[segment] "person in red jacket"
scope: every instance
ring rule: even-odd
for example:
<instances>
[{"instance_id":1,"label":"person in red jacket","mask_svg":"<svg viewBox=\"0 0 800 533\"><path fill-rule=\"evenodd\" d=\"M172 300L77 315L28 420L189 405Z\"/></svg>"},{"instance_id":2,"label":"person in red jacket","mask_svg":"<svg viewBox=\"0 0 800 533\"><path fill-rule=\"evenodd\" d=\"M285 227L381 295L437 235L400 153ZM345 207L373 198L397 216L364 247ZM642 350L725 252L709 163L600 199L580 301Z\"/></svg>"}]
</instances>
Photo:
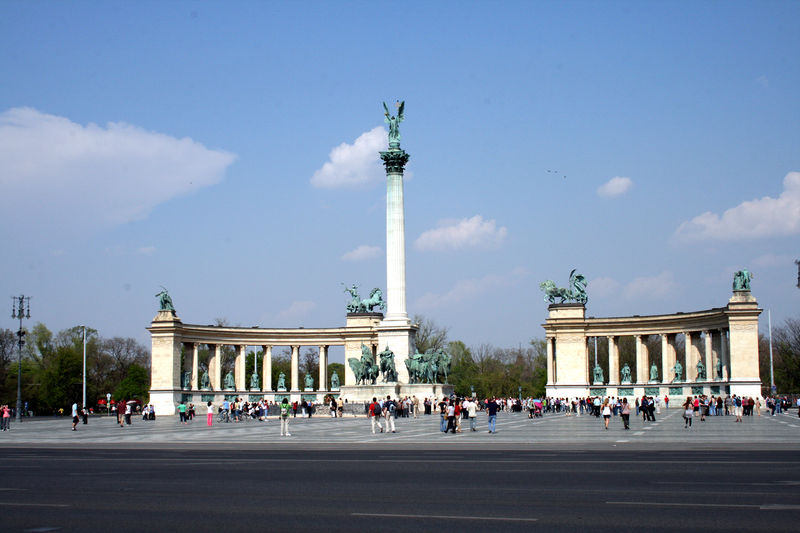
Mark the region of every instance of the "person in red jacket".
<instances>
[{"instance_id":1,"label":"person in red jacket","mask_svg":"<svg viewBox=\"0 0 800 533\"><path fill-rule=\"evenodd\" d=\"M369 416L371 423L372 433L375 434L376 432L376 424L382 434L384 430L381 419L382 417L382 407L375 397L373 397L373 401L369 406Z\"/></svg>"}]
</instances>

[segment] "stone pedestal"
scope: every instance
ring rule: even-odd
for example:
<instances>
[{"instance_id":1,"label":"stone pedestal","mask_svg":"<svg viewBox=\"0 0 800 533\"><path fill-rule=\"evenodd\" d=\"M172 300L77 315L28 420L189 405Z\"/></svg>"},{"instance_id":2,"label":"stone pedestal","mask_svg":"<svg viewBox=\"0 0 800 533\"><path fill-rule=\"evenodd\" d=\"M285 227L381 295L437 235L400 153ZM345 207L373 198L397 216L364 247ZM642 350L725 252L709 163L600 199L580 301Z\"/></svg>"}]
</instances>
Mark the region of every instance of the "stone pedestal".
<instances>
[{"instance_id":1,"label":"stone pedestal","mask_svg":"<svg viewBox=\"0 0 800 533\"><path fill-rule=\"evenodd\" d=\"M588 357L586 338L585 313L585 306L581 304L571 303L567 304L552 304L548 307L549 313L548 323L554 326L555 353L554 358L556 385L546 387L546 395L553 397L566 397L585 396L589 386L589 371L587 363Z\"/></svg>"},{"instance_id":2,"label":"stone pedestal","mask_svg":"<svg viewBox=\"0 0 800 533\"><path fill-rule=\"evenodd\" d=\"M347 399L349 403L371 402L373 398L384 399L388 395L395 399L416 396L421 402L425 398L436 398L449 397L454 391L453 385L447 384L396 384L357 385L355 386L345 386L341 387L340 394L340 399Z\"/></svg>"}]
</instances>

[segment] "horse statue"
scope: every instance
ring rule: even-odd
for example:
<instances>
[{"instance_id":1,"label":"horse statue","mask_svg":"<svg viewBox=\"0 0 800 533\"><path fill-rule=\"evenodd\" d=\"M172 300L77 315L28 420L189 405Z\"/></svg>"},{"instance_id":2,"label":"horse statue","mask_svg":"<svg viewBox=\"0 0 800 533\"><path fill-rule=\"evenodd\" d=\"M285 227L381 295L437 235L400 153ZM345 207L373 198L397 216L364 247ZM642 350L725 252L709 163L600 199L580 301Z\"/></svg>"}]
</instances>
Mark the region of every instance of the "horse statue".
<instances>
[{"instance_id":1,"label":"horse statue","mask_svg":"<svg viewBox=\"0 0 800 533\"><path fill-rule=\"evenodd\" d=\"M409 379L410 384L420 383L420 361L415 356L420 354L418 353L410 357L405 360L405 364L408 371Z\"/></svg>"},{"instance_id":2,"label":"horse statue","mask_svg":"<svg viewBox=\"0 0 800 533\"><path fill-rule=\"evenodd\" d=\"M355 358L348 358L348 363L351 368L356 379L356 385L363 384L365 385L369 383L374 385L380 372L380 365L374 361L370 348L362 343L362 356L360 360Z\"/></svg>"},{"instance_id":3,"label":"horse statue","mask_svg":"<svg viewBox=\"0 0 800 533\"><path fill-rule=\"evenodd\" d=\"M443 383L447 384L448 380L448 374L451 368L452 356L446 353L443 349L440 348L435 352L437 364L438 369L436 374L437 378L439 373L443 374L444 379Z\"/></svg>"},{"instance_id":4,"label":"horse statue","mask_svg":"<svg viewBox=\"0 0 800 533\"><path fill-rule=\"evenodd\" d=\"M383 298L381 289L377 288L372 289L368 298L361 300L358 291L358 286L354 284L349 287L343 284L341 284L345 287L344 292L350 293L351 300L346 307L348 313L372 313L374 308L385 309L385 301Z\"/></svg>"},{"instance_id":5,"label":"horse statue","mask_svg":"<svg viewBox=\"0 0 800 533\"><path fill-rule=\"evenodd\" d=\"M559 303L565 303L571 296L569 289L565 288L558 288L556 284L551 280L547 280L539 284L540 290L545 291L545 297L544 301L548 302L552 304L556 303L556 298L560 298Z\"/></svg>"},{"instance_id":6,"label":"horse statue","mask_svg":"<svg viewBox=\"0 0 800 533\"><path fill-rule=\"evenodd\" d=\"M394 360L395 357L393 352L387 346L385 350L379 354L380 360L380 371L383 376L383 382L396 382L398 377Z\"/></svg>"},{"instance_id":7,"label":"horse statue","mask_svg":"<svg viewBox=\"0 0 800 533\"><path fill-rule=\"evenodd\" d=\"M385 309L385 302L382 296L382 292L380 288L374 288L370 293L369 298L361 300L359 304L359 312L367 312L371 313L375 307L381 309Z\"/></svg>"},{"instance_id":8,"label":"horse statue","mask_svg":"<svg viewBox=\"0 0 800 533\"><path fill-rule=\"evenodd\" d=\"M588 283L583 275L577 273L575 268L570 273L568 288L560 288L551 280L547 280L539 284L540 290L545 292L545 301L552 304L559 303L564 303L568 301L574 301L585 305L588 300L586 289ZM560 301L556 302L557 297Z\"/></svg>"}]
</instances>

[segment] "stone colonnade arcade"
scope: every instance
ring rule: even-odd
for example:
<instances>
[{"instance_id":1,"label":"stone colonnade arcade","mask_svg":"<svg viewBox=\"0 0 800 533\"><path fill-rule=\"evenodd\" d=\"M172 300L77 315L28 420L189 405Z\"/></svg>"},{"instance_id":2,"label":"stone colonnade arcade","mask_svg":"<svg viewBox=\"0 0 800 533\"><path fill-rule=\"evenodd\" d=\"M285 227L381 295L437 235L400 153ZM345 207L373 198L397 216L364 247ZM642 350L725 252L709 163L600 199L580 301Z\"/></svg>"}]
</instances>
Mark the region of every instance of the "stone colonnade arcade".
<instances>
[{"instance_id":1,"label":"stone colonnade arcade","mask_svg":"<svg viewBox=\"0 0 800 533\"><path fill-rule=\"evenodd\" d=\"M320 402L327 393L338 397L341 391L355 384L355 378L346 360L351 357L361 359L362 344L371 348L373 354L378 354L379 341L394 329L381 327L383 315L379 313L348 314L345 328L298 328L278 329L211 326L184 324L174 311L161 310L149 326L152 344L150 401L158 414L174 414L177 406L182 400L198 405L211 401L218 404L226 398L237 397L250 400L263 399L274 401L287 397L292 401L299 401L304 398ZM286 390L273 390L272 349L276 346L291 346L291 372L286 378ZM315 390L307 390L298 371L300 350L303 346L319 349L320 376L314 376ZM330 346L343 346L345 353L345 375L340 377L342 387L334 388L327 381L328 351ZM256 363L259 370L259 387L250 388L250 376L245 375L245 360L247 347L260 347L263 357ZM222 346L234 347L233 386L226 386L222 374ZM199 351L201 345L207 345L210 353L207 365L208 383L201 382ZM405 357L397 357L396 367L405 369ZM416 332L415 326L406 326L406 331Z\"/></svg>"},{"instance_id":2,"label":"stone colonnade arcade","mask_svg":"<svg viewBox=\"0 0 800 533\"><path fill-rule=\"evenodd\" d=\"M749 291L736 290L726 307L694 312L665 315L600 318L585 318L585 305L574 303L549 305L549 317L543 326L546 332L547 348L547 395L551 397L583 397L589 395L624 397L650 396L680 398L692 395L735 395L761 397L761 384L758 359L758 316L762 311ZM608 365L596 376L592 374L591 339L607 343ZM635 343L635 358L633 368L620 368L619 340L625 336L633 336ZM645 339L652 335L660 336L660 366L654 354L649 353ZM679 353L676 340L678 335L683 335L683 345Z\"/></svg>"}]
</instances>

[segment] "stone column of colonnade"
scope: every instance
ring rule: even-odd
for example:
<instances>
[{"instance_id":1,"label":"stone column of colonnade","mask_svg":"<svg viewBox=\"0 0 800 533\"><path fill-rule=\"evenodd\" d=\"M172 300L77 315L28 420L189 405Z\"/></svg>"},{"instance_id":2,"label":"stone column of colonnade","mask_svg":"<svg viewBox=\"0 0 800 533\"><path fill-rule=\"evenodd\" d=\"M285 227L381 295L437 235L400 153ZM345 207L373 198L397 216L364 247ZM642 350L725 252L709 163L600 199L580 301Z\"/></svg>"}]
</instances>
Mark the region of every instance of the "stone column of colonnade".
<instances>
[{"instance_id":1,"label":"stone column of colonnade","mask_svg":"<svg viewBox=\"0 0 800 533\"><path fill-rule=\"evenodd\" d=\"M547 371L547 385L551 386L555 384L555 369L554 350L553 346L555 338L550 337L546 337Z\"/></svg>"},{"instance_id":2,"label":"stone column of colonnade","mask_svg":"<svg viewBox=\"0 0 800 533\"><path fill-rule=\"evenodd\" d=\"M321 345L319 348L319 379L317 389L323 391L328 390L327 377L328 353L328 345Z\"/></svg>"},{"instance_id":3,"label":"stone column of colonnade","mask_svg":"<svg viewBox=\"0 0 800 533\"><path fill-rule=\"evenodd\" d=\"M263 345L262 348L262 391L272 391L272 346Z\"/></svg>"},{"instance_id":4,"label":"stone column of colonnade","mask_svg":"<svg viewBox=\"0 0 800 533\"><path fill-rule=\"evenodd\" d=\"M191 390L198 390L199 386L199 343L192 343L192 355L191 378Z\"/></svg>"},{"instance_id":5,"label":"stone column of colonnade","mask_svg":"<svg viewBox=\"0 0 800 533\"><path fill-rule=\"evenodd\" d=\"M299 353L300 345L294 345L290 347L292 348L291 357L291 379L290 390L294 392L299 392L301 388L299 381Z\"/></svg>"},{"instance_id":6,"label":"stone column of colonnade","mask_svg":"<svg viewBox=\"0 0 800 533\"><path fill-rule=\"evenodd\" d=\"M648 358L648 350L642 339L642 335L635 335L636 361L636 383L646 383L649 379Z\"/></svg>"},{"instance_id":7,"label":"stone column of colonnade","mask_svg":"<svg viewBox=\"0 0 800 533\"><path fill-rule=\"evenodd\" d=\"M218 391L222 390L221 383L222 344L208 344L209 350L212 354L209 361L209 378L212 391Z\"/></svg>"},{"instance_id":8,"label":"stone column of colonnade","mask_svg":"<svg viewBox=\"0 0 800 533\"><path fill-rule=\"evenodd\" d=\"M724 329L720 331L720 355L722 359L722 369L723 375L722 377L723 381L728 381L730 377L729 364L729 359L728 346L726 332Z\"/></svg>"},{"instance_id":9,"label":"stone column of colonnade","mask_svg":"<svg viewBox=\"0 0 800 533\"><path fill-rule=\"evenodd\" d=\"M696 370L696 363L694 360L693 337L692 332L686 331L684 333L684 370L682 376L681 376L684 381L690 381L690 377Z\"/></svg>"},{"instance_id":10,"label":"stone column of colonnade","mask_svg":"<svg viewBox=\"0 0 800 533\"><path fill-rule=\"evenodd\" d=\"M705 338L704 353L703 360L706 370L706 380L712 380L715 376L715 368L713 365L713 343L712 332L709 330L705 330L704 332Z\"/></svg>"},{"instance_id":11,"label":"stone column of colonnade","mask_svg":"<svg viewBox=\"0 0 800 533\"><path fill-rule=\"evenodd\" d=\"M670 338L671 334L661 334L662 348L662 358L661 381L663 383L667 383L671 381L673 376L672 373L672 367L674 366L676 358L675 348ZM671 336L674 340L674 335Z\"/></svg>"},{"instance_id":12,"label":"stone column of colonnade","mask_svg":"<svg viewBox=\"0 0 800 533\"><path fill-rule=\"evenodd\" d=\"M245 374L246 346L240 345L235 345L235 359L234 372L235 386L236 390L241 391L246 389L247 379Z\"/></svg>"},{"instance_id":13,"label":"stone column of colonnade","mask_svg":"<svg viewBox=\"0 0 800 533\"><path fill-rule=\"evenodd\" d=\"M613 336L607 336L609 360L609 376L608 385L616 385L620 383L619 351L618 346L617 337Z\"/></svg>"}]
</instances>

